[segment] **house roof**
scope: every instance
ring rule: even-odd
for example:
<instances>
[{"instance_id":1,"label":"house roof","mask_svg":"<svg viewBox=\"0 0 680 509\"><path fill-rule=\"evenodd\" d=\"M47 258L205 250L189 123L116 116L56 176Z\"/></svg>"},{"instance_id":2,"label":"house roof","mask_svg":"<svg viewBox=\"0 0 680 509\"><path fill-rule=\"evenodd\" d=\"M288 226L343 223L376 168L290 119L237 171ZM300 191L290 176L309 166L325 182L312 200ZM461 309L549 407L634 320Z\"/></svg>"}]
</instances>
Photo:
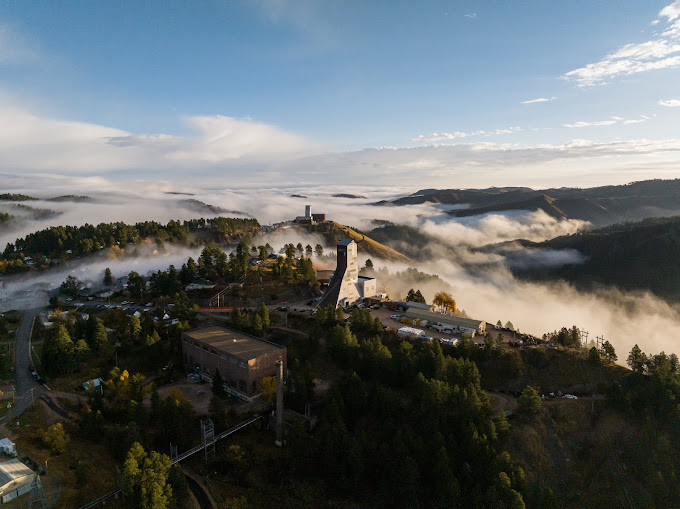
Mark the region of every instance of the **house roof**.
<instances>
[{"instance_id":1,"label":"house roof","mask_svg":"<svg viewBox=\"0 0 680 509\"><path fill-rule=\"evenodd\" d=\"M216 326L209 326L192 330L184 333L185 336L213 347L217 350L228 353L243 360L247 360L254 359L268 353L279 353L284 347L280 345L256 338L227 328Z\"/></svg>"},{"instance_id":2,"label":"house roof","mask_svg":"<svg viewBox=\"0 0 680 509\"><path fill-rule=\"evenodd\" d=\"M347 246L354 242L354 240L350 239L343 239L339 241L337 245L340 246Z\"/></svg>"},{"instance_id":3,"label":"house roof","mask_svg":"<svg viewBox=\"0 0 680 509\"><path fill-rule=\"evenodd\" d=\"M411 318L424 319L430 321L459 326L467 327L473 329L478 329L480 325L486 323L483 321L466 318L454 315L450 315L441 313L428 311L411 307L405 313L406 317Z\"/></svg>"},{"instance_id":4,"label":"house roof","mask_svg":"<svg viewBox=\"0 0 680 509\"><path fill-rule=\"evenodd\" d=\"M432 310L432 305L430 304L423 303L411 301L406 301L406 302L402 304L407 308L413 308L422 309L430 311Z\"/></svg>"}]
</instances>

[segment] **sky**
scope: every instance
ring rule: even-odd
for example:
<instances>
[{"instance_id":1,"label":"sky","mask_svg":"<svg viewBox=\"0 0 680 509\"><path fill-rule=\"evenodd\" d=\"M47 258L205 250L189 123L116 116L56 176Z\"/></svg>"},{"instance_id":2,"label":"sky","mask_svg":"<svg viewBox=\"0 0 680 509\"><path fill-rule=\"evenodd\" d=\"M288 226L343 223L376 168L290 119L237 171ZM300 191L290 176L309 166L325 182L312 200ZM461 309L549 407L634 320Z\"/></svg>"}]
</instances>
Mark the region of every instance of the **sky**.
<instances>
[{"instance_id":1,"label":"sky","mask_svg":"<svg viewBox=\"0 0 680 509\"><path fill-rule=\"evenodd\" d=\"M446 2L281 0L196 2L0 2L0 184L17 175L95 177L124 181L206 182L246 186L350 184L448 188L510 185L582 187L680 175L680 1Z\"/></svg>"}]
</instances>

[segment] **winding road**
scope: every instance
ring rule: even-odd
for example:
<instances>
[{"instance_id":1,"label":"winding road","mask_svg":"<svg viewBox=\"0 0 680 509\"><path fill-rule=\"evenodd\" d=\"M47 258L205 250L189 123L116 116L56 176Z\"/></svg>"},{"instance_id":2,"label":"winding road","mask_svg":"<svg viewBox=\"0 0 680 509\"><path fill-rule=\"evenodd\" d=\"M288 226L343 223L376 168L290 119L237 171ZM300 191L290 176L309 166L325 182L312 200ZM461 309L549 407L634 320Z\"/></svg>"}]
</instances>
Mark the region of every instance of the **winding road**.
<instances>
[{"instance_id":1,"label":"winding road","mask_svg":"<svg viewBox=\"0 0 680 509\"><path fill-rule=\"evenodd\" d=\"M37 400L43 393L47 392L47 387L38 383L29 371L28 366L33 363L31 359L30 347L31 333L35 317L39 314L41 307L32 309L24 310L22 317L21 322L16 334L15 349L15 358L16 362L15 369L16 382L15 383L15 392L16 396L12 415L15 416L21 414L32 404L33 400ZM33 395L30 394L32 389Z\"/></svg>"}]
</instances>

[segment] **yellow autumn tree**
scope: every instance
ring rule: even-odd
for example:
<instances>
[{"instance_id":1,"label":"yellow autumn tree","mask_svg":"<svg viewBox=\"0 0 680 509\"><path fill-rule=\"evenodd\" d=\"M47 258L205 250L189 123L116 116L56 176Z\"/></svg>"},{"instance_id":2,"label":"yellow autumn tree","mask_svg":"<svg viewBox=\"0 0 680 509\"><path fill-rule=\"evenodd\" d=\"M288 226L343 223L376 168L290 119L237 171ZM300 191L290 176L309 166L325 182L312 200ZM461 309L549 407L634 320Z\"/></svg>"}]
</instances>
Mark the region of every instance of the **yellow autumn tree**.
<instances>
[{"instance_id":1,"label":"yellow autumn tree","mask_svg":"<svg viewBox=\"0 0 680 509\"><path fill-rule=\"evenodd\" d=\"M438 292L433 299L433 305L439 308L442 312L452 314L457 313L456 302L451 295L445 292Z\"/></svg>"}]
</instances>

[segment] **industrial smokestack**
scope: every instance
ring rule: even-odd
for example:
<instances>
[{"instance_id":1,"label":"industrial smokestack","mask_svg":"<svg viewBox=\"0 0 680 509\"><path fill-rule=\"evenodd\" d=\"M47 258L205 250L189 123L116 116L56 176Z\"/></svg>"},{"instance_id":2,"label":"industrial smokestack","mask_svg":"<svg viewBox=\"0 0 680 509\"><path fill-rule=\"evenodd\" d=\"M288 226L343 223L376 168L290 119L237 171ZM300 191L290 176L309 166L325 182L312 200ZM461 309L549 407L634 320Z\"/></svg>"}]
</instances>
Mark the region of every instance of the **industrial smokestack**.
<instances>
[{"instance_id":1,"label":"industrial smokestack","mask_svg":"<svg viewBox=\"0 0 680 509\"><path fill-rule=\"evenodd\" d=\"M276 446L283 446L283 362L279 360L276 364Z\"/></svg>"},{"instance_id":2,"label":"industrial smokestack","mask_svg":"<svg viewBox=\"0 0 680 509\"><path fill-rule=\"evenodd\" d=\"M311 218L311 205L306 205L305 208L305 216L307 219Z\"/></svg>"}]
</instances>

